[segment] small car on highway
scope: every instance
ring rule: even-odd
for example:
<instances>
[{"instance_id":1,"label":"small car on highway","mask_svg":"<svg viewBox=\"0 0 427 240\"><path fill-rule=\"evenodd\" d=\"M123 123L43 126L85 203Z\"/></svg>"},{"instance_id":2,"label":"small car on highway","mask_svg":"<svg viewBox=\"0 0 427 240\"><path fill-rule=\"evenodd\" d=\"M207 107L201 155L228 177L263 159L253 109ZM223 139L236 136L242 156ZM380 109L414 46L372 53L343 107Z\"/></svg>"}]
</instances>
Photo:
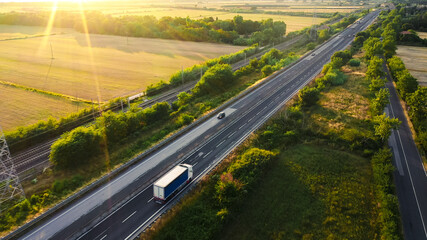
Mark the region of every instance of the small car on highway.
<instances>
[{"instance_id":1,"label":"small car on highway","mask_svg":"<svg viewBox=\"0 0 427 240\"><path fill-rule=\"evenodd\" d=\"M224 112L220 112L217 116L218 119L221 119L225 117L225 113Z\"/></svg>"}]
</instances>

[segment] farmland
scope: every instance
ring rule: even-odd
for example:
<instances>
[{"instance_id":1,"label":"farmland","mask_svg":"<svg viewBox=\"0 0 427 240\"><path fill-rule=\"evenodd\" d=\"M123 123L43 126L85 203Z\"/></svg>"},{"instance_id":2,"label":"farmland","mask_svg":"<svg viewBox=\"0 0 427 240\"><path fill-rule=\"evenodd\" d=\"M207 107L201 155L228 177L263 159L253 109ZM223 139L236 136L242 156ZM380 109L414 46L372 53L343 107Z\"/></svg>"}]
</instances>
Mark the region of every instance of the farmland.
<instances>
[{"instance_id":1,"label":"farmland","mask_svg":"<svg viewBox=\"0 0 427 240\"><path fill-rule=\"evenodd\" d=\"M73 112L87 106L86 104L73 102L72 101L28 91L13 87L0 85L0 94L1 98L0 105L0 126L6 131L11 130L16 127L26 125L37 122L40 119L46 119L50 116L55 117L60 117L70 112Z\"/></svg>"},{"instance_id":2,"label":"farmland","mask_svg":"<svg viewBox=\"0 0 427 240\"><path fill-rule=\"evenodd\" d=\"M201 12L205 9L227 10L240 9L250 9L255 6L257 10L292 12L304 12L308 11L313 12L314 8L317 12L327 13L334 12L350 12L362 8L360 5L346 5L338 6L336 2L330 1L311 3L292 1L285 1L281 3L274 1L194 1L167 2L155 1L118 1L104 2L101 6L95 2L83 2L84 9L92 11L100 11L109 14L115 14L136 11L153 11L171 8L189 8L200 9ZM32 3L30 8L28 4L16 2L14 3L1 3L0 12L8 12L12 11L21 12L26 12L49 11L52 7L52 3L46 2ZM77 11L76 3L70 2L59 2L57 6L58 10L71 11Z\"/></svg>"},{"instance_id":3,"label":"farmland","mask_svg":"<svg viewBox=\"0 0 427 240\"><path fill-rule=\"evenodd\" d=\"M410 72L418 81L421 86L427 86L427 47L422 47L406 46L398 45L397 55L404 61L406 67Z\"/></svg>"},{"instance_id":4,"label":"farmland","mask_svg":"<svg viewBox=\"0 0 427 240\"><path fill-rule=\"evenodd\" d=\"M149 39L99 35L90 35L91 49L87 43L85 35L68 29L68 33L46 37L22 39L10 41L3 41L0 51L0 81L11 82L43 90L59 93L86 99L97 99L98 94L102 101L134 92L142 91L150 84L163 80L167 80L171 74L183 67L188 67L205 60L238 51L243 47L206 43L184 42L172 40ZM50 43L52 47L54 59L51 59ZM52 61L52 67L48 69Z\"/></svg>"},{"instance_id":5,"label":"farmland","mask_svg":"<svg viewBox=\"0 0 427 240\"><path fill-rule=\"evenodd\" d=\"M46 37L33 37L31 36L43 34L44 29L39 27L15 26L4 26L0 27L0 39L21 38L15 40L1 41L0 56L0 81L9 82L38 89L96 101L99 95L102 101L106 101L112 98L144 90L150 84L163 80L167 81L171 74L184 67L188 67L205 60L238 51L243 47L220 44L186 42L171 40L117 37L119 36L90 35L90 41L92 48L88 46L85 35L70 29L53 29L52 33L57 34ZM10 130L18 126L26 125L51 116L58 117L78 109L72 103L58 98L50 98L20 89L6 90L2 88L2 100L1 125L6 130ZM51 44L54 57L51 60ZM29 106L20 101L31 102Z\"/></svg>"}]
</instances>

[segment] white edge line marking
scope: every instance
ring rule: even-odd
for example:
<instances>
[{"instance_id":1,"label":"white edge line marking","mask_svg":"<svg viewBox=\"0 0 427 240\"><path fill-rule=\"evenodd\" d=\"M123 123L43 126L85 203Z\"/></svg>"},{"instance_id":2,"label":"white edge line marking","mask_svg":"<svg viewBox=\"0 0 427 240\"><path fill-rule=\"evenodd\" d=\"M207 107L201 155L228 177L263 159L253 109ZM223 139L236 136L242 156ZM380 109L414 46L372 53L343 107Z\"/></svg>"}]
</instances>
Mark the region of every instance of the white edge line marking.
<instances>
[{"instance_id":1,"label":"white edge line marking","mask_svg":"<svg viewBox=\"0 0 427 240\"><path fill-rule=\"evenodd\" d=\"M152 198L150 198L147 202L147 203L151 202L154 198L153 196Z\"/></svg>"},{"instance_id":2,"label":"white edge line marking","mask_svg":"<svg viewBox=\"0 0 427 240\"><path fill-rule=\"evenodd\" d=\"M417 206L420 216L423 226L424 233L427 238L427 233L425 225L423 218L423 214L422 214L418 200L417 194L414 186L412 176L407 159L405 151L403 147L402 142L400 135L399 130L397 130L397 134L399 138L400 143L400 147L401 146L405 161L408 171L411 183L411 187L412 187L414 193ZM393 116L394 118L395 116L395 115L392 107L389 109L391 109Z\"/></svg>"},{"instance_id":3,"label":"white edge line marking","mask_svg":"<svg viewBox=\"0 0 427 240\"><path fill-rule=\"evenodd\" d=\"M102 240L106 238L107 236L108 235L104 235L100 240Z\"/></svg>"},{"instance_id":4,"label":"white edge line marking","mask_svg":"<svg viewBox=\"0 0 427 240\"><path fill-rule=\"evenodd\" d=\"M134 212L122 221L123 224L125 222L134 215L137 211L134 211ZM150 201L151 201L151 200L150 199Z\"/></svg>"}]
</instances>

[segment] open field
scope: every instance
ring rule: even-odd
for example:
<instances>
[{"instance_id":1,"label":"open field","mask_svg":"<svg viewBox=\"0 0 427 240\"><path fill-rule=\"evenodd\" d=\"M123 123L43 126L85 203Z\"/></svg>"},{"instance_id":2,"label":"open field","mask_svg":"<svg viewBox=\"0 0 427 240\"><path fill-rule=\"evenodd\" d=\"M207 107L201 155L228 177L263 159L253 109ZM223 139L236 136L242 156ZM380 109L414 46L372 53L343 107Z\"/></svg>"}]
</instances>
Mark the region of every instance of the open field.
<instances>
[{"instance_id":1,"label":"open field","mask_svg":"<svg viewBox=\"0 0 427 240\"><path fill-rule=\"evenodd\" d=\"M410 72L418 81L421 86L427 86L427 48L423 47L405 46L399 45L397 50L397 54L404 62L406 67Z\"/></svg>"},{"instance_id":2,"label":"open field","mask_svg":"<svg viewBox=\"0 0 427 240\"><path fill-rule=\"evenodd\" d=\"M77 103L57 97L54 97L38 93L27 91L17 88L0 85L0 94L1 98L0 105L0 126L6 131L12 130L17 127L34 123L41 119L45 119L50 116L55 117L60 117L88 106L85 104Z\"/></svg>"},{"instance_id":3,"label":"open field","mask_svg":"<svg viewBox=\"0 0 427 240\"><path fill-rule=\"evenodd\" d=\"M80 98L96 100L100 96L101 100L105 101L117 96L144 90L150 84L169 79L170 75L183 67L188 67L203 61L240 50L242 47L221 44L201 43L157 39L129 38L116 36L96 35L90 35L91 49L87 43L85 35L68 29L68 33L46 37L31 38L16 40L2 41L0 51L0 80L48 91L74 96ZM50 43L52 46L54 59L51 59L51 52ZM13 26L16 30L21 26ZM29 27L23 27L26 31Z\"/></svg>"},{"instance_id":4,"label":"open field","mask_svg":"<svg viewBox=\"0 0 427 240\"><path fill-rule=\"evenodd\" d=\"M29 26L24 26L4 25L0 25L0 41L5 40L23 38L28 38L41 36L46 33L45 32L45 27ZM59 34L65 30L66 29L55 28L57 29L52 29L51 33L49 34Z\"/></svg>"}]
</instances>

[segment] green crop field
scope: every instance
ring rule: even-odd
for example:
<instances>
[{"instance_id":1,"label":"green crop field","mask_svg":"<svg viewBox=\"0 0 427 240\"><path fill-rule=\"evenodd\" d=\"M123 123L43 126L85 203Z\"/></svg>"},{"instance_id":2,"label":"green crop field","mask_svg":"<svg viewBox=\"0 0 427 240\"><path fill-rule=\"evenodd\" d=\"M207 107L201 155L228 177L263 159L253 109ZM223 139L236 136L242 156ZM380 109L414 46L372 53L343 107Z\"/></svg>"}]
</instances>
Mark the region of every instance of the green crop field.
<instances>
[{"instance_id":1,"label":"green crop field","mask_svg":"<svg viewBox=\"0 0 427 240\"><path fill-rule=\"evenodd\" d=\"M1 98L0 105L0 125L6 132L20 126L22 126L34 123L41 119L45 119L50 116L55 117L60 117L87 106L86 104L81 103L77 103L57 97L50 96L21 89L0 84L0 94Z\"/></svg>"},{"instance_id":2,"label":"green crop field","mask_svg":"<svg viewBox=\"0 0 427 240\"><path fill-rule=\"evenodd\" d=\"M43 90L59 93L86 99L97 99L99 95L103 102L114 97L144 90L150 84L163 80L168 80L171 74L181 69L212 58L238 51L244 47L219 44L190 42L156 39L131 38L101 35L90 35L91 49L87 43L85 35L68 29L68 33L55 35L48 37L40 37L6 41L2 41L0 51L0 81L11 82ZM51 49L52 45L54 59L51 59ZM16 30L20 26L14 26Z\"/></svg>"}]
</instances>

